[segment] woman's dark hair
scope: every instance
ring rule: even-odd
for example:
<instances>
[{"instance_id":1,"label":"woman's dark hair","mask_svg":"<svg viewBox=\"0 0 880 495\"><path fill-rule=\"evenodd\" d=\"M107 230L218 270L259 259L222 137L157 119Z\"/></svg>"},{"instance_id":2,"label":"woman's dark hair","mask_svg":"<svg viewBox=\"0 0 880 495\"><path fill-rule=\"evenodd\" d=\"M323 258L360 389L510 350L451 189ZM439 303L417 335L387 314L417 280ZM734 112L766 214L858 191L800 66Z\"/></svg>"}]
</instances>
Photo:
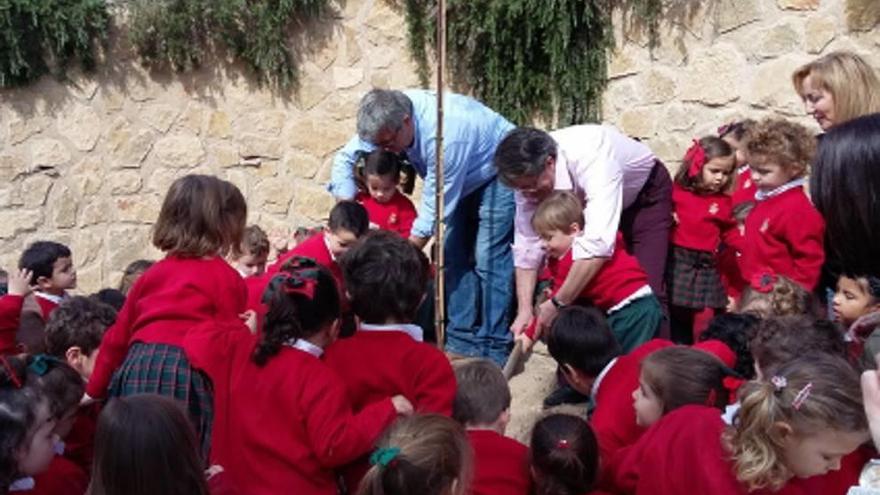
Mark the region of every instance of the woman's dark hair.
<instances>
[{"instance_id":1,"label":"woman's dark hair","mask_svg":"<svg viewBox=\"0 0 880 495\"><path fill-rule=\"evenodd\" d=\"M429 277L429 264L427 258L423 252L395 233L378 229L369 233L342 256L340 260L347 291L350 295L352 311L366 323L381 323L391 320L401 323L408 323L412 321L425 293Z\"/></svg>"},{"instance_id":2,"label":"woman's dark hair","mask_svg":"<svg viewBox=\"0 0 880 495\"><path fill-rule=\"evenodd\" d=\"M820 142L810 178L811 197L816 207L825 219L825 248L829 261L846 272L880 276L880 259L877 255L877 248L880 244L880 113L857 118L837 125L824 135Z\"/></svg>"},{"instance_id":3,"label":"woman's dark hair","mask_svg":"<svg viewBox=\"0 0 880 495\"><path fill-rule=\"evenodd\" d=\"M180 404L169 398L153 394L142 394L112 399L99 416L95 436L95 453L88 495L208 495L208 489L195 432Z\"/></svg>"},{"instance_id":4,"label":"woman's dark hair","mask_svg":"<svg viewBox=\"0 0 880 495\"><path fill-rule=\"evenodd\" d=\"M527 127L518 127L509 132L498 145L493 160L499 179L505 184L509 186L519 178L528 177L536 177L544 171L548 156L557 157L557 143L547 132L539 129Z\"/></svg>"},{"instance_id":5,"label":"woman's dark hair","mask_svg":"<svg viewBox=\"0 0 880 495\"><path fill-rule=\"evenodd\" d=\"M255 364L262 366L280 351L283 344L288 341L312 336L338 317L340 313L340 297L334 278L327 269L315 263L311 258L295 257L287 261L270 281L263 295L263 301L268 307L260 339L254 350L252 358Z\"/></svg>"},{"instance_id":6,"label":"woman's dark hair","mask_svg":"<svg viewBox=\"0 0 880 495\"><path fill-rule=\"evenodd\" d=\"M116 320L117 313L112 307L88 297L74 296L63 301L53 312L45 328L45 337L47 353L58 358L65 359L67 350L73 347L79 347L84 355L89 356L100 344L105 332Z\"/></svg>"},{"instance_id":7,"label":"woman's dark hair","mask_svg":"<svg viewBox=\"0 0 880 495\"><path fill-rule=\"evenodd\" d=\"M181 177L173 182L166 195L153 231L152 243L160 250L182 256L197 257L231 253L238 255L246 223L247 209L245 200L239 189L234 184L213 176L192 174Z\"/></svg>"},{"instance_id":8,"label":"woman's dark hair","mask_svg":"<svg viewBox=\"0 0 880 495\"><path fill-rule=\"evenodd\" d=\"M706 136L697 141L704 151L705 155L705 161L704 166L710 161L716 158L729 157L733 158L735 155L735 150L724 140L718 137L712 136ZM694 192L700 192L705 190L705 186L702 183L702 170L696 175L692 177L689 176L689 171L691 164L691 159L685 157L680 166L675 176L675 182L685 189ZM728 190L734 179L733 169L731 169L731 173L728 177L727 181L721 188L722 192ZM736 167L733 162L730 167Z\"/></svg>"},{"instance_id":9,"label":"woman's dark hair","mask_svg":"<svg viewBox=\"0 0 880 495\"><path fill-rule=\"evenodd\" d=\"M16 453L27 440L36 419L36 411L41 399L40 391L34 387L33 379L29 379L27 368L30 357L0 356L0 493L5 493L9 486L18 476L18 461Z\"/></svg>"},{"instance_id":10,"label":"woman's dark hair","mask_svg":"<svg viewBox=\"0 0 880 495\"><path fill-rule=\"evenodd\" d=\"M589 425L582 418L564 414L553 414L543 418L535 424L531 437L531 463L533 471L536 495L579 495L590 492L598 479L599 455L597 440Z\"/></svg>"},{"instance_id":11,"label":"woman's dark hair","mask_svg":"<svg viewBox=\"0 0 880 495\"><path fill-rule=\"evenodd\" d=\"M731 349L736 355L736 363L734 371L745 378L750 379L754 378L754 360L749 345L750 340L754 337L756 327L760 321L759 317L749 314L725 313L714 317L709 323L707 328L699 335L699 341L716 340L721 341Z\"/></svg>"}]
</instances>

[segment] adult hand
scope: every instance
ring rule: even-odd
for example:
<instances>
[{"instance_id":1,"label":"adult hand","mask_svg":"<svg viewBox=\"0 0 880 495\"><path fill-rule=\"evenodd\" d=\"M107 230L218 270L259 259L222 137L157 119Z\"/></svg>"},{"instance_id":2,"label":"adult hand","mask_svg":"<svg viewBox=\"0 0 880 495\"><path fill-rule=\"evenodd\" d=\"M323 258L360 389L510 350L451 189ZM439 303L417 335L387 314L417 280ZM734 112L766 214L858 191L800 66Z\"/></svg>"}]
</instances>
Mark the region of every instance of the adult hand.
<instances>
[{"instance_id":1,"label":"adult hand","mask_svg":"<svg viewBox=\"0 0 880 495\"><path fill-rule=\"evenodd\" d=\"M549 329L558 314L558 310L551 300L548 300L538 305L537 316L538 321L534 339L538 340L545 330Z\"/></svg>"},{"instance_id":2,"label":"adult hand","mask_svg":"<svg viewBox=\"0 0 880 495\"><path fill-rule=\"evenodd\" d=\"M868 370L862 373L861 382L864 406L872 438L876 447L880 448L880 373L876 370ZM874 359L880 359L879 353Z\"/></svg>"},{"instance_id":3,"label":"adult hand","mask_svg":"<svg viewBox=\"0 0 880 495\"><path fill-rule=\"evenodd\" d=\"M518 312L516 317L510 327L511 332L516 336L521 335L524 330L528 327L533 317L533 313L531 308L521 308Z\"/></svg>"},{"instance_id":4,"label":"adult hand","mask_svg":"<svg viewBox=\"0 0 880 495\"><path fill-rule=\"evenodd\" d=\"M419 249L423 249L428 242L430 238L426 237L421 237L413 235L414 236L410 236L409 241Z\"/></svg>"},{"instance_id":5,"label":"adult hand","mask_svg":"<svg viewBox=\"0 0 880 495\"><path fill-rule=\"evenodd\" d=\"M20 269L19 271L10 273L8 276L8 294L11 295L25 296L31 292L32 288L30 284L32 275L32 271L27 269Z\"/></svg>"}]
</instances>

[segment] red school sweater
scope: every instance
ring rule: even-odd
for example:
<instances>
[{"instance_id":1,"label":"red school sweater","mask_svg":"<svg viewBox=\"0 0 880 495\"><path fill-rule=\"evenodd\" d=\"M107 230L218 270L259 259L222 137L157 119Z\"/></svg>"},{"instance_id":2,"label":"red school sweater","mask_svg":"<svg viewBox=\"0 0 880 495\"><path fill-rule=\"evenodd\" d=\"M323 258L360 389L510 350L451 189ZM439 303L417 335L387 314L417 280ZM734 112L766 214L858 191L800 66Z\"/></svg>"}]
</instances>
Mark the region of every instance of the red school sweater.
<instances>
[{"instance_id":1,"label":"red school sweater","mask_svg":"<svg viewBox=\"0 0 880 495\"><path fill-rule=\"evenodd\" d=\"M0 355L9 355L18 353L18 349L16 343L16 336L19 326L24 297L19 295L7 295L0 297Z\"/></svg>"},{"instance_id":2,"label":"red school sweater","mask_svg":"<svg viewBox=\"0 0 880 495\"><path fill-rule=\"evenodd\" d=\"M801 187L795 187L775 196L758 202L745 221L745 233L741 242L740 266L744 280L749 281L765 272L788 277L810 291L816 286L825 257L823 248L824 220L809 200Z\"/></svg>"},{"instance_id":3,"label":"red school sweater","mask_svg":"<svg viewBox=\"0 0 880 495\"><path fill-rule=\"evenodd\" d=\"M519 442L491 430L468 430L467 433L470 444L474 452L474 473L471 488L472 495L529 495L531 483L528 448Z\"/></svg>"},{"instance_id":4,"label":"red school sweater","mask_svg":"<svg viewBox=\"0 0 880 495\"><path fill-rule=\"evenodd\" d=\"M676 183L673 187L673 201L674 209L678 222L672 227L671 241L673 245L689 249L706 252L715 253L722 238L729 233L736 230L736 224L732 214L731 200L729 196L720 193L705 195L701 195L687 190Z\"/></svg>"},{"instance_id":5,"label":"red school sweater","mask_svg":"<svg viewBox=\"0 0 880 495\"><path fill-rule=\"evenodd\" d=\"M605 313L606 312L634 293L648 284L647 276L636 258L626 251L622 234L618 232L613 255L607 259L598 272L582 291L579 296L590 300ZM554 293L558 291L564 282L573 265L572 250L570 249L561 259L549 258L547 265L548 269L552 276Z\"/></svg>"},{"instance_id":6,"label":"red school sweater","mask_svg":"<svg viewBox=\"0 0 880 495\"><path fill-rule=\"evenodd\" d=\"M103 397L114 372L123 362L132 342L161 343L179 346L188 331L203 322L236 322L245 308L247 293L245 285L240 275L222 257L200 258L185 258L169 255L148 269L137 281L128 296L115 324L108 329L103 338L95 367L86 388L88 394L93 398Z\"/></svg>"},{"instance_id":7,"label":"red school sweater","mask_svg":"<svg viewBox=\"0 0 880 495\"><path fill-rule=\"evenodd\" d=\"M16 493L31 495L81 495L85 494L89 484L89 475L73 462L60 455L55 455L46 471L34 476L34 488L30 490L24 490Z\"/></svg>"},{"instance_id":8,"label":"red school sweater","mask_svg":"<svg viewBox=\"0 0 880 495\"><path fill-rule=\"evenodd\" d=\"M751 178L751 169L746 165L737 170L736 184L732 196L732 205L736 206L743 203L755 200L755 195L757 188Z\"/></svg>"},{"instance_id":9,"label":"red school sweater","mask_svg":"<svg viewBox=\"0 0 880 495\"><path fill-rule=\"evenodd\" d=\"M92 466L94 455L94 437L96 429L97 420L101 410L101 403L97 402L89 405L80 407L76 414L76 418L70 432L64 440L65 446L63 456L77 465L87 473L91 473Z\"/></svg>"},{"instance_id":10,"label":"red school sweater","mask_svg":"<svg viewBox=\"0 0 880 495\"><path fill-rule=\"evenodd\" d=\"M274 495L293 492L299 495L336 495L337 485L333 469L368 453L383 431L397 416L389 395L380 398L353 414L345 386L337 374L315 356L305 351L286 345L263 366L257 366L251 359L257 340L243 325L217 325L206 323L191 331L185 339L184 346L194 365L208 374L214 386L215 419L212 436L212 456L215 463L222 465L240 491L249 495Z\"/></svg>"},{"instance_id":11,"label":"red school sweater","mask_svg":"<svg viewBox=\"0 0 880 495\"><path fill-rule=\"evenodd\" d=\"M354 199L367 210L370 223L374 224L380 229L396 232L404 238L409 238L412 225L417 215L417 211L411 200L398 190L387 203L380 203L367 193L359 193Z\"/></svg>"}]
</instances>

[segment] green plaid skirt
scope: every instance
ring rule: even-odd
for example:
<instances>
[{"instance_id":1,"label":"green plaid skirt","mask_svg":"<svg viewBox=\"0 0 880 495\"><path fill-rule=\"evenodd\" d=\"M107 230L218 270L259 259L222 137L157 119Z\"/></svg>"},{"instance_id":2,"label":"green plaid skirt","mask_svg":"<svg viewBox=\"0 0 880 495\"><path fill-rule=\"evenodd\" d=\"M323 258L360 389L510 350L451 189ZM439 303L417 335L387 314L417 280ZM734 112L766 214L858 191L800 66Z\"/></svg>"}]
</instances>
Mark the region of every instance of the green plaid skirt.
<instances>
[{"instance_id":1,"label":"green plaid skirt","mask_svg":"<svg viewBox=\"0 0 880 495\"><path fill-rule=\"evenodd\" d=\"M699 309L708 308L724 308L727 303L726 294L720 278L714 253L689 249L673 245L670 254L667 269L667 291L669 299L671 305L687 308Z\"/></svg>"},{"instance_id":2,"label":"green plaid skirt","mask_svg":"<svg viewBox=\"0 0 880 495\"><path fill-rule=\"evenodd\" d=\"M207 461L210 450L211 428L214 414L212 385L208 376L191 366L184 352L180 347L164 344L135 342L131 347L123 363L113 376L108 392L108 397L121 397L149 393L163 395L179 401L184 405L198 436L203 457Z\"/></svg>"}]
</instances>

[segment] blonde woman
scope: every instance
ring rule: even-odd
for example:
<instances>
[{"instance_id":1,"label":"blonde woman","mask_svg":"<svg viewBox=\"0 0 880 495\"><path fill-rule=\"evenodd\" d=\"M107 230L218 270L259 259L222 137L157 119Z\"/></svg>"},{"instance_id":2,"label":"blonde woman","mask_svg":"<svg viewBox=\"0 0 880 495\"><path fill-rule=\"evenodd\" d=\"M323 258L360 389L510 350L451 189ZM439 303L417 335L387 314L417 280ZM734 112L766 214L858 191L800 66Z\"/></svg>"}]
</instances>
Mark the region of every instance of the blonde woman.
<instances>
[{"instance_id":1,"label":"blonde woman","mask_svg":"<svg viewBox=\"0 0 880 495\"><path fill-rule=\"evenodd\" d=\"M836 51L823 56L797 69L792 76L794 88L804 101L807 113L812 115L824 132L834 126L860 116L880 112L880 79L874 69L861 57L855 53L844 51Z\"/></svg>"}]
</instances>

